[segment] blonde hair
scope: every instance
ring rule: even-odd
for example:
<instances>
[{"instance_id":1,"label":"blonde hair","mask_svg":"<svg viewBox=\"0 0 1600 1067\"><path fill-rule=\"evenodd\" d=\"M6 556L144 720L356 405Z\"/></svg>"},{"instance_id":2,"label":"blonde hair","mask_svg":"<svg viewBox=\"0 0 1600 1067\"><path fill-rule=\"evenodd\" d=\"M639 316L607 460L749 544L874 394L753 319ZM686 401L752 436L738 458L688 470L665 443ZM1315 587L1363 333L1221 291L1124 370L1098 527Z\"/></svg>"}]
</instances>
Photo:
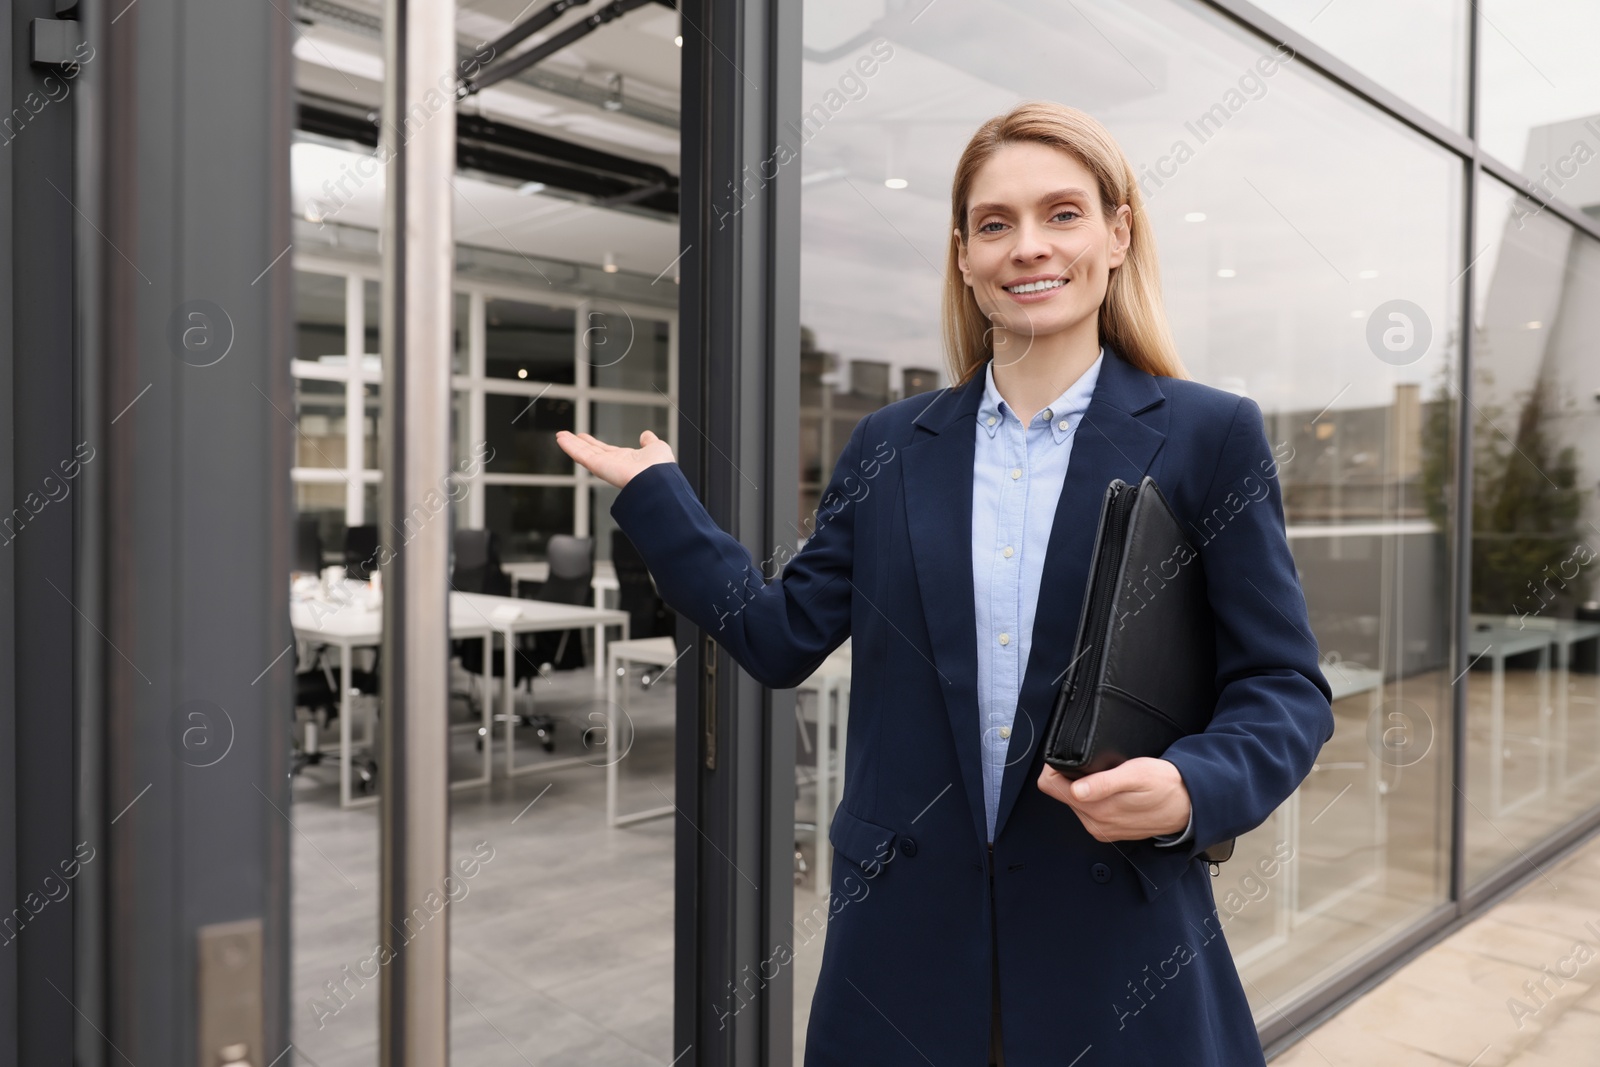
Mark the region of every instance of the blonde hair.
<instances>
[{"instance_id":1,"label":"blonde hair","mask_svg":"<svg viewBox=\"0 0 1600 1067\"><path fill-rule=\"evenodd\" d=\"M957 163L952 185L952 219L942 304L942 323L947 361L953 385L964 384L993 355L989 340L990 323L960 272L957 256L968 236L966 210L972 184L980 168L1004 145L1033 142L1069 152L1095 177L1102 209L1109 214L1125 202L1130 208L1131 243L1123 263L1111 271L1106 296L1098 312L1099 337L1128 363L1153 375L1178 378L1189 377L1176 351L1163 306L1154 236L1132 166L1112 136L1099 122L1081 110L1050 101L1030 101L984 123L973 135Z\"/></svg>"}]
</instances>

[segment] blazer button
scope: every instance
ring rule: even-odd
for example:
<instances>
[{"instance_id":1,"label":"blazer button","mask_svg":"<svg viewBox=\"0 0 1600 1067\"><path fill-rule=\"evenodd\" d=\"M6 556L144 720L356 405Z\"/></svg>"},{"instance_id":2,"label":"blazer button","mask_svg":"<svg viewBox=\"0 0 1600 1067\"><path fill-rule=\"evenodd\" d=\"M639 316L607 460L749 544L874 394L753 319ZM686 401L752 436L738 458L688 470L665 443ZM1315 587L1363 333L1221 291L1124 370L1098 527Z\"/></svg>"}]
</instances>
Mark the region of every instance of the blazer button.
<instances>
[{"instance_id":1,"label":"blazer button","mask_svg":"<svg viewBox=\"0 0 1600 1067\"><path fill-rule=\"evenodd\" d=\"M1105 883L1109 881L1111 877L1111 870L1107 864L1099 862L1095 862L1091 867L1091 874L1094 880L1099 883Z\"/></svg>"},{"instance_id":2,"label":"blazer button","mask_svg":"<svg viewBox=\"0 0 1600 1067\"><path fill-rule=\"evenodd\" d=\"M917 845L914 839L907 837L903 837L900 841L900 846L902 853L908 857L914 857L917 853Z\"/></svg>"}]
</instances>

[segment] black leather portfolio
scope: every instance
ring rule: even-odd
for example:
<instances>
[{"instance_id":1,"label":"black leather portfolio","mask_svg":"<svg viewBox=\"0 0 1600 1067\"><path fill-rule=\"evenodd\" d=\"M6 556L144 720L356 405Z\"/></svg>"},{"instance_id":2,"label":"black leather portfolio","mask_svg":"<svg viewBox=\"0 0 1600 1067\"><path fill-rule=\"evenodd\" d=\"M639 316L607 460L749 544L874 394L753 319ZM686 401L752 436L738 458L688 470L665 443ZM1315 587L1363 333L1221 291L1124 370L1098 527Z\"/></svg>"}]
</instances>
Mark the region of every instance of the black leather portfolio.
<instances>
[{"instance_id":1,"label":"black leather portfolio","mask_svg":"<svg viewBox=\"0 0 1600 1067\"><path fill-rule=\"evenodd\" d=\"M1192 546L1153 479L1146 476L1136 487L1116 479L1107 486L1072 659L1055 701L1044 739L1044 761L1071 779L1108 769L1134 757L1159 757L1175 739L1206 729L1216 705L1214 624L1198 550ZM1230 839L1209 848L1201 855L1212 863L1228 859L1235 843Z\"/></svg>"}]
</instances>

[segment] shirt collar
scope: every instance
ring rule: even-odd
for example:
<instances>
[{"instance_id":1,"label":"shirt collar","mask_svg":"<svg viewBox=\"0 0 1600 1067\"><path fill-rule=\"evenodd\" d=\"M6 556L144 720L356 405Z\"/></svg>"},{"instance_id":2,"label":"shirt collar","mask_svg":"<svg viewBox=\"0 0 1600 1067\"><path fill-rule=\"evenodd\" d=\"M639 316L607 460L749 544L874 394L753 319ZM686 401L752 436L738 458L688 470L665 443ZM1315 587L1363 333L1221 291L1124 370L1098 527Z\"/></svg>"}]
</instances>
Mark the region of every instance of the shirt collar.
<instances>
[{"instance_id":1,"label":"shirt collar","mask_svg":"<svg viewBox=\"0 0 1600 1067\"><path fill-rule=\"evenodd\" d=\"M1090 367L1052 402L1035 415L1033 426L1047 424L1054 440L1058 443L1065 441L1077 428L1077 423L1089 406L1107 351L1103 344L1099 354ZM978 425L986 430L992 439L1004 419L1020 419L1002 397L995 386L992 359L986 363L984 391L977 414Z\"/></svg>"}]
</instances>

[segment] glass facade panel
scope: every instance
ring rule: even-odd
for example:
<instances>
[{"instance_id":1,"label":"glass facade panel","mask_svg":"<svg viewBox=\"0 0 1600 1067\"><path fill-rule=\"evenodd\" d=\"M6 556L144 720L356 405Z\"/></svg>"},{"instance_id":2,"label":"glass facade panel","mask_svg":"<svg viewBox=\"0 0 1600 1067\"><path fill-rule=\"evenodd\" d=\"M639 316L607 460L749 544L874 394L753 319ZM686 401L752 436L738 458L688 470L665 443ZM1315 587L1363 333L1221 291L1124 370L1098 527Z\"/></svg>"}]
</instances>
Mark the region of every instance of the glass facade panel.
<instances>
[{"instance_id":1,"label":"glass facade panel","mask_svg":"<svg viewBox=\"0 0 1600 1067\"><path fill-rule=\"evenodd\" d=\"M346 460L346 391L344 382L295 378L294 383L297 430L294 465L298 467L343 468Z\"/></svg>"},{"instance_id":2,"label":"glass facade panel","mask_svg":"<svg viewBox=\"0 0 1600 1067\"><path fill-rule=\"evenodd\" d=\"M328 355L343 356L346 350L345 323L346 283L344 276L323 274L297 270L295 274L296 358L316 362Z\"/></svg>"},{"instance_id":3,"label":"glass facade panel","mask_svg":"<svg viewBox=\"0 0 1600 1067\"><path fill-rule=\"evenodd\" d=\"M540 486L485 484L482 488L485 510L485 527L496 532L503 560L510 562L543 558L551 534L571 533L574 527L574 489L569 486Z\"/></svg>"},{"instance_id":4,"label":"glass facade panel","mask_svg":"<svg viewBox=\"0 0 1600 1067\"><path fill-rule=\"evenodd\" d=\"M1452 128L1465 133L1467 91L1469 7L1465 0L1282 0L1256 0L1260 8L1415 107Z\"/></svg>"},{"instance_id":5,"label":"glass facade panel","mask_svg":"<svg viewBox=\"0 0 1600 1067\"><path fill-rule=\"evenodd\" d=\"M602 441L626 447L637 447L640 435L647 428L663 439L669 439L669 424L672 414L671 409L663 405L600 403L591 404L590 432ZM610 508L619 490L596 479L590 478L591 529L594 533L597 559L611 559L612 533L616 526L610 515Z\"/></svg>"},{"instance_id":6,"label":"glass facade panel","mask_svg":"<svg viewBox=\"0 0 1600 1067\"><path fill-rule=\"evenodd\" d=\"M526 395L489 393L485 395L485 437L494 451L486 469L493 473L542 474L573 474L574 463L556 443L555 434L559 429L574 430L574 403L568 398L540 398Z\"/></svg>"},{"instance_id":7,"label":"glass facade panel","mask_svg":"<svg viewBox=\"0 0 1600 1067\"><path fill-rule=\"evenodd\" d=\"M1268 822L1244 838L1214 884L1225 929L1259 1019L1265 1020L1447 898L1449 860L1450 586L1449 495L1464 201L1457 159L1345 93L1213 11L1197 4L1101 2L1075 6L1048 20L1034 7L946 0L918 15L913 32L885 25L883 45L824 51L869 30L870 12L835 0L806 0L805 45L830 58L805 62L796 137L806 143L802 209L801 515L808 514L854 423L940 360L939 307L953 165L980 122L1030 97L1072 101L1106 124L1135 166L1158 245L1166 306L1180 354L1195 379L1257 400L1279 463L1290 537L1335 703L1336 734L1305 783ZM821 881L815 845L838 798L838 763L801 694L813 755L801 755L796 823L802 864L794 923L813 922ZM797 946L795 1042L802 1044L821 938ZM1050 61L1018 62L1017 42ZM1392 195L1399 174L1413 195Z\"/></svg>"},{"instance_id":8,"label":"glass facade panel","mask_svg":"<svg viewBox=\"0 0 1600 1067\"><path fill-rule=\"evenodd\" d=\"M1594 171L1600 150L1600 66L1595 63L1595 42L1600 40L1600 6L1590 3L1526 3L1515 0L1481 0L1479 95L1479 140L1489 154L1526 175L1530 189L1586 208L1600 199Z\"/></svg>"},{"instance_id":9,"label":"glass facade panel","mask_svg":"<svg viewBox=\"0 0 1600 1067\"><path fill-rule=\"evenodd\" d=\"M511 300L493 299L486 302L485 373L486 377L569 384L575 383L576 350L575 315L573 309Z\"/></svg>"},{"instance_id":10,"label":"glass facade panel","mask_svg":"<svg viewBox=\"0 0 1600 1067\"><path fill-rule=\"evenodd\" d=\"M1478 188L1478 244L1484 250L1476 266L1473 377L1473 498L1468 693L1467 870L1470 883L1518 861L1526 851L1600 802L1600 605L1595 604L1595 561L1600 552L1594 485L1600 480L1600 366L1592 352L1593 323L1586 309L1600 304L1600 244L1495 179L1485 177Z\"/></svg>"},{"instance_id":11,"label":"glass facade panel","mask_svg":"<svg viewBox=\"0 0 1600 1067\"><path fill-rule=\"evenodd\" d=\"M591 385L599 387L668 392L670 325L666 322L633 315L621 310L611 311L603 303L589 310L585 332L586 356L590 364Z\"/></svg>"}]
</instances>

